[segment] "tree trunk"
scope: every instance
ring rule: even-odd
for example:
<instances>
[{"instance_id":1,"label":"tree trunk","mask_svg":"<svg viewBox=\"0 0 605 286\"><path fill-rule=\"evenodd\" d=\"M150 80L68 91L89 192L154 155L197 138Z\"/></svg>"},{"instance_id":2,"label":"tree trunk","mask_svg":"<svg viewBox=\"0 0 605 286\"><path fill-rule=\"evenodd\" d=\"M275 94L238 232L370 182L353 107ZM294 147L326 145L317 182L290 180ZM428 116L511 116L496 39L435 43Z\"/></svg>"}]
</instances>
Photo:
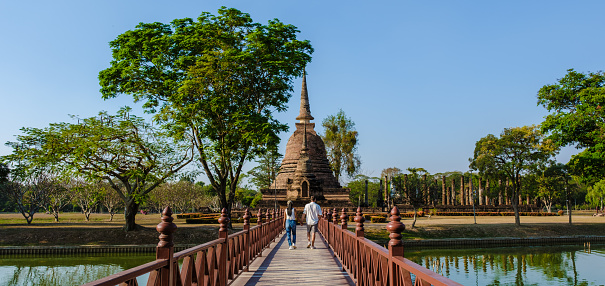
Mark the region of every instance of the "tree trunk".
<instances>
[{"instance_id":1,"label":"tree trunk","mask_svg":"<svg viewBox=\"0 0 605 286\"><path fill-rule=\"evenodd\" d=\"M553 202L550 202L544 201L545 206L546 206L548 214L549 213L551 213L552 203Z\"/></svg>"},{"instance_id":2,"label":"tree trunk","mask_svg":"<svg viewBox=\"0 0 605 286\"><path fill-rule=\"evenodd\" d=\"M572 209L570 207L570 200L567 200L568 215L569 219L569 225L572 225Z\"/></svg>"},{"instance_id":3,"label":"tree trunk","mask_svg":"<svg viewBox=\"0 0 605 286\"><path fill-rule=\"evenodd\" d=\"M126 231L132 231L136 230L137 225L136 224L136 215L139 210L139 204L138 204L131 198L129 198L125 203L125 209L124 214L125 220L125 224L123 228Z\"/></svg>"},{"instance_id":4,"label":"tree trunk","mask_svg":"<svg viewBox=\"0 0 605 286\"><path fill-rule=\"evenodd\" d=\"M413 222L411 227L414 228L415 228L415 225L417 217L416 207L413 207L414 211L414 213Z\"/></svg>"},{"instance_id":5,"label":"tree trunk","mask_svg":"<svg viewBox=\"0 0 605 286\"><path fill-rule=\"evenodd\" d=\"M53 211L53 214L55 222L57 222L58 224L59 220L58 217L59 213L58 211Z\"/></svg>"},{"instance_id":6,"label":"tree trunk","mask_svg":"<svg viewBox=\"0 0 605 286\"><path fill-rule=\"evenodd\" d=\"M519 210L518 206L519 206L519 194L521 187L519 177L517 176L513 182L512 189L511 199L511 203L512 203L515 215L515 224L520 227L520 221Z\"/></svg>"}]
</instances>

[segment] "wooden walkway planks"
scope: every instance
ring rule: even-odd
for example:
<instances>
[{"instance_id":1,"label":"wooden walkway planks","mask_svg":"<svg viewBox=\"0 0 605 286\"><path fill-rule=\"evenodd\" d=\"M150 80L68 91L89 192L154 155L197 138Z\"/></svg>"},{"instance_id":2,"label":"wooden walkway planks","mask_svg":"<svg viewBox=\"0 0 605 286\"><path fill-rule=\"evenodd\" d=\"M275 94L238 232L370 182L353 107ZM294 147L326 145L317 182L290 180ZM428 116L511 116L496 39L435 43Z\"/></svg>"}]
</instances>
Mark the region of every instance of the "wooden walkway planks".
<instances>
[{"instance_id":1,"label":"wooden walkway planks","mask_svg":"<svg viewBox=\"0 0 605 286\"><path fill-rule=\"evenodd\" d=\"M297 226L297 244L298 248L294 250L289 250L285 231L278 239L277 243L272 243L270 247L263 252L263 257L259 257L250 265L249 272L244 272L236 279L232 282L231 286L269 285L354 285L354 283L347 273L342 271L342 267L325 241L319 232L316 235L315 249L306 248L307 243L306 232L306 226Z\"/></svg>"}]
</instances>

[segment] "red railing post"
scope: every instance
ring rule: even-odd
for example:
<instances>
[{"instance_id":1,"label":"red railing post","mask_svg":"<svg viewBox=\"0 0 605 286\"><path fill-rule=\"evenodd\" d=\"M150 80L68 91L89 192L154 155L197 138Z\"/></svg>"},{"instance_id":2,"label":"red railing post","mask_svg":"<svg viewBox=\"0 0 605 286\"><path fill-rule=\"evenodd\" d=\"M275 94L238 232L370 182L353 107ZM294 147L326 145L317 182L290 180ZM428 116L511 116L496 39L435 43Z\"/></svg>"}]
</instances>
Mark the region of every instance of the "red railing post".
<instances>
[{"instance_id":1,"label":"red railing post","mask_svg":"<svg viewBox=\"0 0 605 286\"><path fill-rule=\"evenodd\" d=\"M340 215L341 223L341 229L346 230L347 230L348 216L346 213L346 209L344 207L341 212L341 217Z\"/></svg>"},{"instance_id":2,"label":"red railing post","mask_svg":"<svg viewBox=\"0 0 605 286\"><path fill-rule=\"evenodd\" d=\"M277 235L277 232L278 226L276 225L278 221L277 214L276 210L274 208L272 215L273 219L274 217L273 230L272 237L273 237L272 241L275 242L275 239Z\"/></svg>"},{"instance_id":3,"label":"red railing post","mask_svg":"<svg viewBox=\"0 0 605 286\"><path fill-rule=\"evenodd\" d=\"M267 209L266 214L266 221L267 223L266 228L267 226L266 233L266 244L267 248L270 248L270 242L269 244L270 237L272 234L272 219L270 209Z\"/></svg>"},{"instance_id":4,"label":"red railing post","mask_svg":"<svg viewBox=\"0 0 605 286\"><path fill-rule=\"evenodd\" d=\"M168 264L157 272L151 274L149 279L157 281L156 285L163 286L171 286L176 285L176 278L179 273L175 273L175 265L176 261L173 261L174 248L173 235L177 228L176 224L173 223L172 212L170 207L166 207L162 213L163 215L161 219L162 221L156 226L156 230L160 233L159 240L160 240L156 248L156 260L161 259L169 260Z\"/></svg>"},{"instance_id":5,"label":"red railing post","mask_svg":"<svg viewBox=\"0 0 605 286\"><path fill-rule=\"evenodd\" d=\"M336 230L338 226L338 215L336 209L337 208L333 208L332 215L333 213L332 223L333 221L333 226L332 226L334 231L332 237L333 243L334 243L333 247L334 251L334 255L336 256L337 245L336 244L336 239L337 232Z\"/></svg>"},{"instance_id":6,"label":"red railing post","mask_svg":"<svg viewBox=\"0 0 605 286\"><path fill-rule=\"evenodd\" d=\"M258 256L261 257L262 257L262 251L264 247L264 243L263 220L263 214L261 209L259 208L257 216L257 224L259 227L257 235L258 236L257 239L258 239L257 243L261 244L258 246L259 252Z\"/></svg>"},{"instance_id":7,"label":"red railing post","mask_svg":"<svg viewBox=\"0 0 605 286\"><path fill-rule=\"evenodd\" d=\"M356 252L355 263L356 261L355 278L359 281L361 278L361 272L363 268L363 258L361 253L362 249L361 241L360 240L364 238L364 223L365 219L362 212L362 208L358 207L354 220L356 223L356 235L357 239Z\"/></svg>"},{"instance_id":8,"label":"red railing post","mask_svg":"<svg viewBox=\"0 0 605 286\"><path fill-rule=\"evenodd\" d=\"M397 206L394 206L390 213L391 214L390 221L387 225L386 229L390 232L389 236L390 240L388 244L389 256L388 258L389 262L389 267L388 271L389 275L389 285L397 286L397 282L398 275L402 275L402 273L398 273L396 263L395 265L394 259L398 257L403 258L404 251L401 232L406 229L405 228L404 224L400 222L401 219L399 210L398 210ZM407 280L407 276L403 278Z\"/></svg>"},{"instance_id":9,"label":"red railing post","mask_svg":"<svg viewBox=\"0 0 605 286\"><path fill-rule=\"evenodd\" d=\"M326 214L325 226L326 236L326 240L327 240L329 245L331 245L330 236L330 224L329 224L331 220L332 214L330 209L328 207Z\"/></svg>"},{"instance_id":10,"label":"red railing post","mask_svg":"<svg viewBox=\"0 0 605 286\"><path fill-rule=\"evenodd\" d=\"M220 225L219 232L219 238L224 239L224 240L220 245L218 265L218 281L219 285L227 285L228 280L227 265L228 261L227 260L228 236L228 224L230 220L227 215L227 211L224 207L221 212L221 216L218 221Z\"/></svg>"},{"instance_id":11,"label":"red railing post","mask_svg":"<svg viewBox=\"0 0 605 286\"><path fill-rule=\"evenodd\" d=\"M244 267L245 265L244 271L247 272L248 270L251 258L250 251L251 246L250 231L250 222L251 214L249 210L249 208L246 208L244 216L243 215L244 223L243 228L246 233L245 235L244 250Z\"/></svg>"}]
</instances>

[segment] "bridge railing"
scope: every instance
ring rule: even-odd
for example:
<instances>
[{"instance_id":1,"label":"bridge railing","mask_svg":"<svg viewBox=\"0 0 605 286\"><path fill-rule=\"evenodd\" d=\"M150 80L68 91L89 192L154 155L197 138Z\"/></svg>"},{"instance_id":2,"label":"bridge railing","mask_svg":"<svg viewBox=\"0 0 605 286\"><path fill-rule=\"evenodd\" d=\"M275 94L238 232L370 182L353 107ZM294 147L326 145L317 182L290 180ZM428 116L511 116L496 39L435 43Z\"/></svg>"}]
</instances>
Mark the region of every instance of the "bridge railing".
<instances>
[{"instance_id":1,"label":"bridge railing","mask_svg":"<svg viewBox=\"0 0 605 286\"><path fill-rule=\"evenodd\" d=\"M343 270L348 272L358 285L387 285L391 286L440 285L462 285L436 273L403 257L404 253L401 233L405 228L401 220L398 208L394 207L391 212L390 221L387 225L390 240L387 249L364 237L364 218L361 208L358 208L355 218L356 226L355 233L347 230L348 217L343 209L339 217L335 209L326 211L324 216L319 223L319 230L327 241L342 264ZM340 219L341 224L337 225Z\"/></svg>"},{"instance_id":2,"label":"bridge railing","mask_svg":"<svg viewBox=\"0 0 605 286\"><path fill-rule=\"evenodd\" d=\"M160 233L158 245L156 249L156 260L86 284L84 286L103 286L116 285L125 286L138 285L137 278L146 274L150 274L146 285L153 286L226 285L243 271L247 271L250 264L256 257L262 256L262 252L279 234L283 229L283 211L270 213L268 209L266 215L267 220L263 223L263 215L259 209L257 226L250 227L250 213L247 208L244 217L244 230L228 235L227 228L229 221L224 208L219 219L220 226L218 239L175 253L174 252L173 234L177 226L173 223L172 212L170 208L166 208L163 212L162 222L156 228Z\"/></svg>"}]
</instances>

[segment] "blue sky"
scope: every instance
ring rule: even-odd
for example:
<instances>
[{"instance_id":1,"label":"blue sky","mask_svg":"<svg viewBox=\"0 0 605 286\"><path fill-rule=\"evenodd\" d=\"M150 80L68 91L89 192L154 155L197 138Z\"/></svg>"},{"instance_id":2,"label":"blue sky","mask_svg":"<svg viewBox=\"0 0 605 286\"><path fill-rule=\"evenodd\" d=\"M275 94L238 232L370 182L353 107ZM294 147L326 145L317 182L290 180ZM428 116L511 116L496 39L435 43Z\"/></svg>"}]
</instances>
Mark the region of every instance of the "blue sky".
<instances>
[{"instance_id":1,"label":"blue sky","mask_svg":"<svg viewBox=\"0 0 605 286\"><path fill-rule=\"evenodd\" d=\"M275 18L300 28L299 39L309 39L315 50L312 61L307 68L307 80L312 114L321 134L320 120L343 109L355 123L360 135L359 153L362 160L362 174L377 176L386 167L422 167L433 173L458 170L466 171L476 141L490 133L498 135L505 127L539 124L547 112L536 104L536 93L542 85L553 83L571 68L584 72L604 70L605 58L604 16L605 1L248 1L4 1L0 2L0 24L2 28L0 50L0 139L2 143L13 140L21 127L44 127L53 122L70 121L68 113L84 117L93 116L102 110L113 112L125 105L135 107L135 113L142 114L129 96L103 101L99 94L98 72L110 66L111 52L108 43L140 22L168 22L177 18L196 18L203 10L215 14L220 6L234 7L250 14L256 23ZM296 79L289 111L276 115L279 120L293 125L298 112L301 78ZM576 150L569 148L562 151L559 160L565 163ZM12 150L2 144L0 155L7 155ZM290 135L282 134L282 153Z\"/></svg>"}]
</instances>

